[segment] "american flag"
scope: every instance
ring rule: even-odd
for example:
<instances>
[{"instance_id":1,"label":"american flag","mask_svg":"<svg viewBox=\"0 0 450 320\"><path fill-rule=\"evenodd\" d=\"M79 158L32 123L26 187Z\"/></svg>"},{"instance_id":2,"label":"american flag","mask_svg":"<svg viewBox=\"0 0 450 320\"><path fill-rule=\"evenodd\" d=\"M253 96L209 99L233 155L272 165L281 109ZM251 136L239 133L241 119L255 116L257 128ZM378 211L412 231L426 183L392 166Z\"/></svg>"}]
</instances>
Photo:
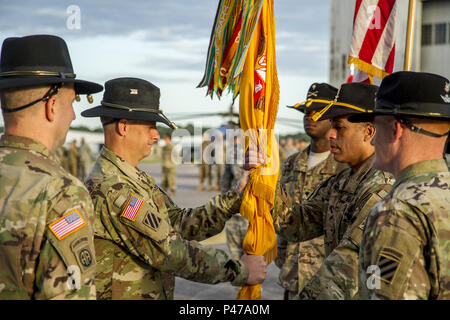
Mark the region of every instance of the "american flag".
<instances>
[{"instance_id":1,"label":"american flag","mask_svg":"<svg viewBox=\"0 0 450 320\"><path fill-rule=\"evenodd\" d=\"M378 78L378 82L393 71L395 51L395 28L396 6L396 0L356 0L355 11L353 23L353 34L348 63L353 64L358 70L353 78L353 82L368 82L368 76Z\"/></svg>"},{"instance_id":2,"label":"american flag","mask_svg":"<svg viewBox=\"0 0 450 320\"><path fill-rule=\"evenodd\" d=\"M121 216L122 216L132 221L134 221L143 203L143 200L138 197L134 195L132 195L128 203Z\"/></svg>"},{"instance_id":3,"label":"american flag","mask_svg":"<svg viewBox=\"0 0 450 320\"><path fill-rule=\"evenodd\" d=\"M61 218L54 222L49 226L50 230L54 233L56 237L60 240L64 238L82 227L87 224L83 219L76 208L74 210L65 215Z\"/></svg>"}]
</instances>

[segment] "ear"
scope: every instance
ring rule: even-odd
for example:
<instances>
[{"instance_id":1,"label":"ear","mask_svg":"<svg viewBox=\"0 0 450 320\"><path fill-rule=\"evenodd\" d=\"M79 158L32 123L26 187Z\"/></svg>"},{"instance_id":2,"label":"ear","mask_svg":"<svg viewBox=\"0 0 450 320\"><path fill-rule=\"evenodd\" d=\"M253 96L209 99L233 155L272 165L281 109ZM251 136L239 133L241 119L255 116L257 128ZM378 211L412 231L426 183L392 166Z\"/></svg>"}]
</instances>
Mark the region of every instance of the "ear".
<instances>
[{"instance_id":1,"label":"ear","mask_svg":"<svg viewBox=\"0 0 450 320\"><path fill-rule=\"evenodd\" d=\"M397 120L394 120L392 126L391 125L392 131L392 138L393 142L399 141L401 137L402 137L404 132L404 128L402 124Z\"/></svg>"},{"instance_id":2,"label":"ear","mask_svg":"<svg viewBox=\"0 0 450 320\"><path fill-rule=\"evenodd\" d=\"M369 141L370 142L375 135L376 131L376 129L373 123L368 123L366 126L365 130L364 139L365 142Z\"/></svg>"},{"instance_id":3,"label":"ear","mask_svg":"<svg viewBox=\"0 0 450 320\"><path fill-rule=\"evenodd\" d=\"M121 136L126 136L128 132L129 129L128 122L126 119L121 119L117 122L116 127L116 132Z\"/></svg>"},{"instance_id":4,"label":"ear","mask_svg":"<svg viewBox=\"0 0 450 320\"><path fill-rule=\"evenodd\" d=\"M46 118L49 122L54 122L56 118L56 96L53 96L48 99L49 100L44 101L45 114Z\"/></svg>"}]
</instances>

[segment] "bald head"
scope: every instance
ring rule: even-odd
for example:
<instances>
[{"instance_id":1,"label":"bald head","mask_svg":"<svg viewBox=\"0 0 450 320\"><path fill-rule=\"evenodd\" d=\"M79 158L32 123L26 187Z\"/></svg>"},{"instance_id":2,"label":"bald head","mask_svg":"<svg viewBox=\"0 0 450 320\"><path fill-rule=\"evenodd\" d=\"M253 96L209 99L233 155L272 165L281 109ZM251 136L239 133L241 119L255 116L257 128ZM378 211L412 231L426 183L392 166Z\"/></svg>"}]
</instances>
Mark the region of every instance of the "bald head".
<instances>
[{"instance_id":1,"label":"bald head","mask_svg":"<svg viewBox=\"0 0 450 320\"><path fill-rule=\"evenodd\" d=\"M398 176L402 170L408 166L418 162L442 158L442 153L446 142L447 136L439 137L434 137L417 132L411 130L392 116L377 116L374 121L376 129L376 135L372 142L375 146L375 158L374 167L380 169L391 172L394 176ZM450 130L450 121L419 118L403 117L406 121L415 126L427 131L438 134L444 134Z\"/></svg>"},{"instance_id":2,"label":"bald head","mask_svg":"<svg viewBox=\"0 0 450 320\"><path fill-rule=\"evenodd\" d=\"M27 114L35 114L40 105L42 108L42 103L37 103L33 105L28 108L15 112L9 113L3 111L3 109L9 110L18 108L25 105L42 98L50 88L49 86L31 86L33 87L19 88L14 88L5 90L0 93L0 99L3 113L4 118L6 122L10 120L22 117Z\"/></svg>"}]
</instances>

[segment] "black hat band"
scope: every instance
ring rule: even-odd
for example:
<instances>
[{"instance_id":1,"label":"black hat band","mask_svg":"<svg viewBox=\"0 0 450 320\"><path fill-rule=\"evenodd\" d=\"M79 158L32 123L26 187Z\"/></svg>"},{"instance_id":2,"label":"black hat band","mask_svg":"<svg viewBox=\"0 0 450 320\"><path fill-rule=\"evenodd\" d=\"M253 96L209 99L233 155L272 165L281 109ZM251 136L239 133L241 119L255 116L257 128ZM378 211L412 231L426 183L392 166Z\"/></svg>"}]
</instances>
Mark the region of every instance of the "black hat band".
<instances>
[{"instance_id":1,"label":"black hat band","mask_svg":"<svg viewBox=\"0 0 450 320\"><path fill-rule=\"evenodd\" d=\"M449 108L448 106L437 103L428 102L428 103L409 102L404 104L395 104L386 100L382 99L377 99L376 103L375 112L388 112L394 115L399 114L422 117L425 116L439 117L445 114L449 114ZM424 108L431 108L434 112L426 112L420 111ZM408 112L409 109L412 112Z\"/></svg>"},{"instance_id":2,"label":"black hat band","mask_svg":"<svg viewBox=\"0 0 450 320\"><path fill-rule=\"evenodd\" d=\"M71 73L56 72L46 71L8 71L6 72L2 72L0 73L0 77L20 77L41 76L48 76L57 77L62 79L69 78L75 78L77 74Z\"/></svg>"}]
</instances>

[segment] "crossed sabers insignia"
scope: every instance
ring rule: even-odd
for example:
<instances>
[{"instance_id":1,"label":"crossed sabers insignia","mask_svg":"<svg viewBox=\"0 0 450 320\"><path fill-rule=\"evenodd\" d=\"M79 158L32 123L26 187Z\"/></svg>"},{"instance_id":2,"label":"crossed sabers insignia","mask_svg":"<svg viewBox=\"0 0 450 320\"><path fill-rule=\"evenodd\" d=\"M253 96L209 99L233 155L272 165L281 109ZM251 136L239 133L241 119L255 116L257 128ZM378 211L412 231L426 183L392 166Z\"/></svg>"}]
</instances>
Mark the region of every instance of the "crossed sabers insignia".
<instances>
[{"instance_id":1,"label":"crossed sabers insignia","mask_svg":"<svg viewBox=\"0 0 450 320\"><path fill-rule=\"evenodd\" d=\"M317 97L318 95L318 91L310 91L312 92L308 92L308 96L307 96L308 98L313 97Z\"/></svg>"}]
</instances>

